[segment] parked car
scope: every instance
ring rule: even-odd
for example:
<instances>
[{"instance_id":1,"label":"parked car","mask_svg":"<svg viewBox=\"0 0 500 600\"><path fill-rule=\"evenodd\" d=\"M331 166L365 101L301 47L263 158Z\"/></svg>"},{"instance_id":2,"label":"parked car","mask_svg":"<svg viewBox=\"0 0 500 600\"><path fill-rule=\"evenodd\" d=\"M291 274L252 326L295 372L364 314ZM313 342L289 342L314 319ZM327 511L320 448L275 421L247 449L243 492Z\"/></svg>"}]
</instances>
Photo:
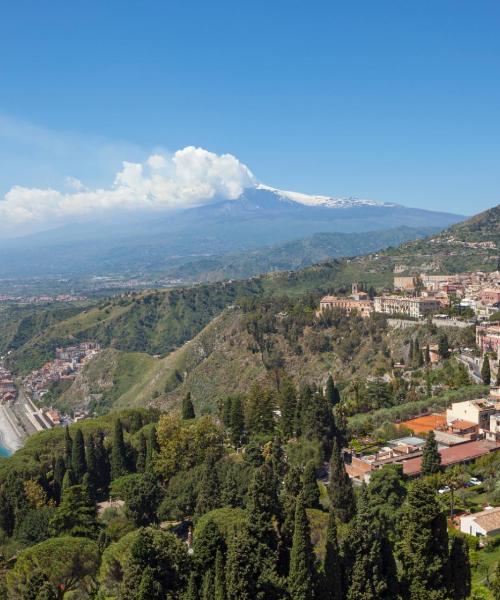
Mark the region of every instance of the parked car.
<instances>
[{"instance_id":1,"label":"parked car","mask_svg":"<svg viewBox=\"0 0 500 600\"><path fill-rule=\"evenodd\" d=\"M447 493L451 491L451 489L450 487L446 485L438 490L438 493L441 494Z\"/></svg>"},{"instance_id":2,"label":"parked car","mask_svg":"<svg viewBox=\"0 0 500 600\"><path fill-rule=\"evenodd\" d=\"M482 485L482 481L479 478L475 477L471 477L468 483L472 486Z\"/></svg>"}]
</instances>

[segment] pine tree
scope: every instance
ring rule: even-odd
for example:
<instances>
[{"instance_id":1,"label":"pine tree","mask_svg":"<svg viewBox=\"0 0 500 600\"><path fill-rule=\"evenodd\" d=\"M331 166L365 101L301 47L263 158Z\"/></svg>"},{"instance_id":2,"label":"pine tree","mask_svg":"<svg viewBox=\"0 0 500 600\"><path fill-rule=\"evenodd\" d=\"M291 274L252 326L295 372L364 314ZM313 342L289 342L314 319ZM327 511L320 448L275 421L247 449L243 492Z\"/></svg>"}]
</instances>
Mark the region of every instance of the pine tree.
<instances>
[{"instance_id":1,"label":"pine tree","mask_svg":"<svg viewBox=\"0 0 500 600\"><path fill-rule=\"evenodd\" d=\"M51 522L51 527L54 535L65 535L97 538L98 529L96 511L96 505L92 501L85 486L81 485L75 485L64 490L62 500L55 512Z\"/></svg>"},{"instance_id":2,"label":"pine tree","mask_svg":"<svg viewBox=\"0 0 500 600\"><path fill-rule=\"evenodd\" d=\"M344 461L337 441L335 441L330 462L329 494L332 508L338 519L343 523L349 522L354 515L356 510L355 498L352 483L346 471Z\"/></svg>"},{"instance_id":3,"label":"pine tree","mask_svg":"<svg viewBox=\"0 0 500 600\"><path fill-rule=\"evenodd\" d=\"M214 600L226 600L225 570L224 557L222 551L219 549L216 554L215 569L215 580L214 584L215 590Z\"/></svg>"},{"instance_id":4,"label":"pine tree","mask_svg":"<svg viewBox=\"0 0 500 600\"><path fill-rule=\"evenodd\" d=\"M314 461L310 460L306 465L303 476L303 491L304 503L307 508L319 508L320 493L316 477L316 467Z\"/></svg>"},{"instance_id":5,"label":"pine tree","mask_svg":"<svg viewBox=\"0 0 500 600\"><path fill-rule=\"evenodd\" d=\"M138 473L142 473L146 470L147 450L147 445L146 438L143 432L141 431L138 438L138 446L136 464L136 470Z\"/></svg>"},{"instance_id":6,"label":"pine tree","mask_svg":"<svg viewBox=\"0 0 500 600\"><path fill-rule=\"evenodd\" d=\"M208 454L206 459L201 477L201 481L196 503L195 514L195 519L197 519L206 513L221 506L220 491L220 483L213 455Z\"/></svg>"},{"instance_id":7,"label":"pine tree","mask_svg":"<svg viewBox=\"0 0 500 600\"><path fill-rule=\"evenodd\" d=\"M449 560L450 584L450 592L452 600L466 600L469 596L471 592L471 570L469 558L469 548L466 539L455 535L452 537Z\"/></svg>"},{"instance_id":8,"label":"pine tree","mask_svg":"<svg viewBox=\"0 0 500 600\"><path fill-rule=\"evenodd\" d=\"M190 392L188 392L184 398L182 404L182 419L186 420L195 419L195 413L194 406L192 401Z\"/></svg>"},{"instance_id":9,"label":"pine tree","mask_svg":"<svg viewBox=\"0 0 500 600\"><path fill-rule=\"evenodd\" d=\"M111 480L114 480L128 473L127 465L127 456L123 433L123 427L120 419L118 418L115 422L115 427L111 453Z\"/></svg>"},{"instance_id":10,"label":"pine tree","mask_svg":"<svg viewBox=\"0 0 500 600\"><path fill-rule=\"evenodd\" d=\"M296 391L292 381L288 379L285 379L282 384L279 399L281 415L281 429L285 439L289 439L295 435L295 424L297 405Z\"/></svg>"},{"instance_id":11,"label":"pine tree","mask_svg":"<svg viewBox=\"0 0 500 600\"><path fill-rule=\"evenodd\" d=\"M420 600L427 598L434 600L445 600L449 598L448 591L448 538L446 518L437 501L435 491L432 486L422 478L410 484L407 497L403 506L399 528L401 533L399 558L402 566L402 596L410 600Z\"/></svg>"},{"instance_id":12,"label":"pine tree","mask_svg":"<svg viewBox=\"0 0 500 600\"><path fill-rule=\"evenodd\" d=\"M441 456L439 452L434 432L430 431L427 436L427 439L423 448L421 473L424 475L428 475L440 472L441 468Z\"/></svg>"},{"instance_id":13,"label":"pine tree","mask_svg":"<svg viewBox=\"0 0 500 600\"><path fill-rule=\"evenodd\" d=\"M296 507L293 540L290 559L290 570L288 580L288 589L291 600L315 600L316 596L317 575L315 568L315 561L314 554L310 537L310 528L305 509L303 494L300 494L297 500Z\"/></svg>"},{"instance_id":14,"label":"pine tree","mask_svg":"<svg viewBox=\"0 0 500 600\"><path fill-rule=\"evenodd\" d=\"M338 542L337 533L337 527L335 514L330 509L328 519L328 523L326 535L326 542L324 559L323 564L323 576L321 581L322 597L325 600L343 600L343 587L342 564Z\"/></svg>"},{"instance_id":15,"label":"pine tree","mask_svg":"<svg viewBox=\"0 0 500 600\"><path fill-rule=\"evenodd\" d=\"M68 425L65 428L65 449L64 453L66 468L68 469L72 467L72 439L69 430Z\"/></svg>"},{"instance_id":16,"label":"pine tree","mask_svg":"<svg viewBox=\"0 0 500 600\"><path fill-rule=\"evenodd\" d=\"M483 360L481 371L481 377L484 385L490 386L491 382L491 370L490 363L488 355L485 354Z\"/></svg>"},{"instance_id":17,"label":"pine tree","mask_svg":"<svg viewBox=\"0 0 500 600\"><path fill-rule=\"evenodd\" d=\"M81 483L83 477L86 472L86 468L85 445L83 435L81 429L77 429L73 440L72 449L71 467L73 472L74 478L76 483Z\"/></svg>"}]
</instances>

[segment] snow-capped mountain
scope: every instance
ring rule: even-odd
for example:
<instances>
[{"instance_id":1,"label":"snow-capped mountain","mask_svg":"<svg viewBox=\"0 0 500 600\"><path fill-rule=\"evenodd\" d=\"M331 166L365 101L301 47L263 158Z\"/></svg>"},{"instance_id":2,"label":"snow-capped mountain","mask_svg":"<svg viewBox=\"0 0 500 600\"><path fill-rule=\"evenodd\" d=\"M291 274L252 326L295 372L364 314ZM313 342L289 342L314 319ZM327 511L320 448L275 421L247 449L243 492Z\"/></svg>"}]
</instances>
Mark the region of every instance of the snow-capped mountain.
<instances>
[{"instance_id":1,"label":"snow-capped mountain","mask_svg":"<svg viewBox=\"0 0 500 600\"><path fill-rule=\"evenodd\" d=\"M314 207L341 208L350 208L358 206L379 206L392 207L399 206L396 204L377 201L369 199L364 199L354 196L337 198L321 195L313 195L274 188L264 184L260 183L255 186L257 190L265 190L271 192L281 198L289 200L308 206Z\"/></svg>"},{"instance_id":2,"label":"snow-capped mountain","mask_svg":"<svg viewBox=\"0 0 500 600\"><path fill-rule=\"evenodd\" d=\"M86 274L91 273L152 272L156 272L194 257L209 257L231 252L245 252L268 246L306 238L319 233L350 233L377 232L402 228L442 228L463 220L462 216L355 198L333 198L279 190L263 185L248 187L237 199L219 199L194 208L151 216L150 212L132 213L72 225L9 241L0 244L0 276L45 274L49 265L53 272ZM54 255L59 256L57 261L51 260Z\"/></svg>"}]
</instances>

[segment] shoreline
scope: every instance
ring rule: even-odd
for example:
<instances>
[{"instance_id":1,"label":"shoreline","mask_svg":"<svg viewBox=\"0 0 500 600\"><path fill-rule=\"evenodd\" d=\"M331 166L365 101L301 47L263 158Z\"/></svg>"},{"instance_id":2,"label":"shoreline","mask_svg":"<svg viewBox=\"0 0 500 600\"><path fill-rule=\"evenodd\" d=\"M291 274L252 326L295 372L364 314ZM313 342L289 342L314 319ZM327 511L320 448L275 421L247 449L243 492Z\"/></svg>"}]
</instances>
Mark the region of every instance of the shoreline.
<instances>
[{"instance_id":1,"label":"shoreline","mask_svg":"<svg viewBox=\"0 0 500 600\"><path fill-rule=\"evenodd\" d=\"M18 428L14 423L7 407L0 405L0 443L9 453L13 453L23 446L24 436L20 433Z\"/></svg>"}]
</instances>

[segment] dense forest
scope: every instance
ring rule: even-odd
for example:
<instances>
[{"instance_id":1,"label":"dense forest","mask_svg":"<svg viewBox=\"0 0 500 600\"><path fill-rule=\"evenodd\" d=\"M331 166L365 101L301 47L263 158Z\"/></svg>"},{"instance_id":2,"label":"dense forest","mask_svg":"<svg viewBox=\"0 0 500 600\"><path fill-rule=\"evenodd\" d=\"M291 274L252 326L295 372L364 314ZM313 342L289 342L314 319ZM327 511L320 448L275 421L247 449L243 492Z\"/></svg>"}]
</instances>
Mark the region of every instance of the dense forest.
<instances>
[{"instance_id":1,"label":"dense forest","mask_svg":"<svg viewBox=\"0 0 500 600\"><path fill-rule=\"evenodd\" d=\"M212 600L288 599L293 600L466 599L471 591L470 540L460 534L448 532L445 512L436 495L436 477L440 467L436 447L431 436L424 451L424 478L406 482L399 467L387 466L373 474L369 486L354 487L346 472L343 451L350 436L340 392L330 377L324 389L307 386L297 388L285 378L277 391L256 386L244 395L230 396L220 403L218 416L196 416L191 397L185 396L179 413L160 414L150 410L129 410L35 435L20 452L0 463L0 514L3 597L13 599L86 598Z\"/></svg>"}]
</instances>

